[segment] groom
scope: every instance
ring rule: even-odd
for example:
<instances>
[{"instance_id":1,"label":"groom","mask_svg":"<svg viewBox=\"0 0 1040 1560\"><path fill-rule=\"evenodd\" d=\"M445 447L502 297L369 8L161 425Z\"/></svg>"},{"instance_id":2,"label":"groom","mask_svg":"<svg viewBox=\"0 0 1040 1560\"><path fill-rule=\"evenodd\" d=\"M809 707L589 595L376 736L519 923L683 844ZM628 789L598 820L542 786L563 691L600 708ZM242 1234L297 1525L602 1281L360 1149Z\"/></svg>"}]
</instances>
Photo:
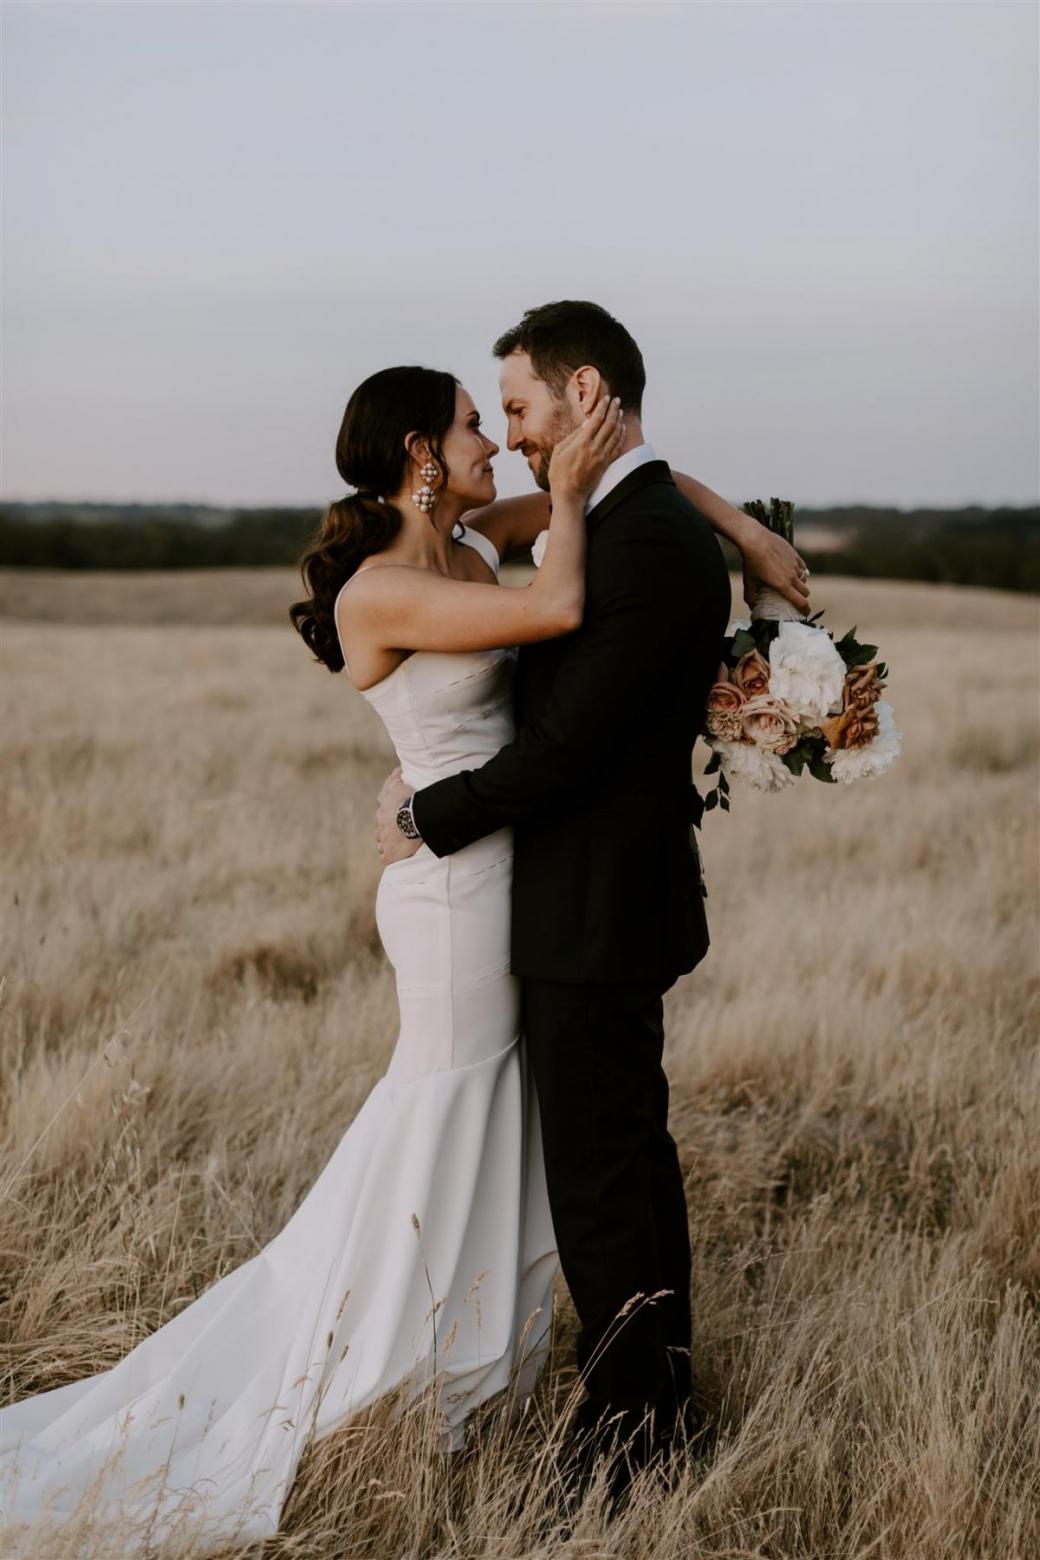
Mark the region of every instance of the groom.
<instances>
[{"instance_id":1,"label":"groom","mask_svg":"<svg viewBox=\"0 0 1040 1560\"><path fill-rule=\"evenodd\" d=\"M690 1250L683 1178L667 1124L668 1082L662 1069L664 992L703 958L709 943L698 857L691 827L701 803L691 783L691 754L720 658L732 600L727 567L710 525L682 495L641 431L644 364L637 343L620 323L593 302L562 301L531 310L495 343L510 450L522 450L543 490L553 449L605 393L620 396L627 432L624 447L589 498L585 615L577 632L520 648L516 671L516 737L486 764L425 786L411 797L411 814L422 841L440 858L510 824L514 831L511 968L522 979L524 1031L538 1096L548 1192L561 1265L580 1320L577 1360L588 1393L574 1427L586 1444L606 1451L620 1433L637 1465L667 1446L680 1418L691 1428ZM397 779L383 790L378 824L385 839L411 793ZM419 847L400 837L400 855Z\"/></svg>"}]
</instances>

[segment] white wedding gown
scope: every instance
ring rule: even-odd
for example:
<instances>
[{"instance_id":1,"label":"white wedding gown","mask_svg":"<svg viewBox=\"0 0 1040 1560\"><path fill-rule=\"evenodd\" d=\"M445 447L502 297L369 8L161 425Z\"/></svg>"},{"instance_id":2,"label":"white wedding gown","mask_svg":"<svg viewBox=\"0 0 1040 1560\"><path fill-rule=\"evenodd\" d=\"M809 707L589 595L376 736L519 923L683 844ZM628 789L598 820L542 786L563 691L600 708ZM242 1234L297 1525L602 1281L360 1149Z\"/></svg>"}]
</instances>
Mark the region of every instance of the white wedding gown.
<instances>
[{"instance_id":1,"label":"white wedding gown","mask_svg":"<svg viewBox=\"0 0 1040 1560\"><path fill-rule=\"evenodd\" d=\"M545 1186L537 1107L518 1024L518 984L509 969L511 830L503 829L442 860L426 847L383 870L376 898L377 928L396 975L401 1031L388 1066L290 1221L259 1254L227 1275L108 1370L0 1410L0 1554L46 1556L45 1522L67 1522L85 1496L103 1532L124 1532L120 1554L137 1555L147 1544L181 1555L191 1546L273 1535L304 1446L398 1385L411 1402L437 1366L444 1450L459 1447L471 1408L508 1385L522 1402L546 1357L557 1254ZM483 762L511 738L514 651L414 653L364 695L384 720L407 782L416 787ZM464 537L497 571L498 557L487 539L467 529Z\"/></svg>"}]
</instances>

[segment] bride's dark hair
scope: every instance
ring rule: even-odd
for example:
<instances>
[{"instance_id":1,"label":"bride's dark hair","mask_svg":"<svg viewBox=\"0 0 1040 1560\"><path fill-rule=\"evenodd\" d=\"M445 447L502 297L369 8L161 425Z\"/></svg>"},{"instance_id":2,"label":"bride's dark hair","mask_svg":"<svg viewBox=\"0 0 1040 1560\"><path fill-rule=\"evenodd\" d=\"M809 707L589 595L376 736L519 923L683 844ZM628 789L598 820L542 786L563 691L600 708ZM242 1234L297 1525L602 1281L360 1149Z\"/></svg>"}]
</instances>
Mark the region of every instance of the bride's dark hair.
<instances>
[{"instance_id":1,"label":"bride's dark hair","mask_svg":"<svg viewBox=\"0 0 1040 1560\"><path fill-rule=\"evenodd\" d=\"M335 459L339 474L357 490L329 504L298 563L309 597L289 607L291 622L314 653L334 673L345 665L333 613L337 593L365 557L383 550L400 530L403 516L385 496L398 493L404 484L409 460L404 441L411 430L425 436L444 480L447 476L441 442L454 421L457 381L453 374L416 365L381 370L361 383L348 400L336 443Z\"/></svg>"}]
</instances>

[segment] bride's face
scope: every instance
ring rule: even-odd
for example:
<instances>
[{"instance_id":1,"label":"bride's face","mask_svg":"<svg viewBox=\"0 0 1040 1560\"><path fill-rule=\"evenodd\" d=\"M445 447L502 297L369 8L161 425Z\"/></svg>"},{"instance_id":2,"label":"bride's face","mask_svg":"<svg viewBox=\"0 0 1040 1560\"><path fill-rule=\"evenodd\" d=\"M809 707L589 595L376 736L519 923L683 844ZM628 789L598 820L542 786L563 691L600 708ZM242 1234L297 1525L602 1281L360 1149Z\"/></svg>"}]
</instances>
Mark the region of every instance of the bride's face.
<instances>
[{"instance_id":1,"label":"bride's face","mask_svg":"<svg viewBox=\"0 0 1040 1560\"><path fill-rule=\"evenodd\" d=\"M500 449L481 429L479 413L469 393L460 386L456 386L455 420L442 440L443 459L449 474L445 490L475 506L492 502L497 494L491 462Z\"/></svg>"},{"instance_id":2,"label":"bride's face","mask_svg":"<svg viewBox=\"0 0 1040 1560\"><path fill-rule=\"evenodd\" d=\"M578 425L580 415L568 397L557 397L549 385L534 374L528 353L516 351L503 359L500 377L502 403L508 426L508 449L521 451L526 458L537 485L545 491L549 491L549 463L554 447Z\"/></svg>"}]
</instances>

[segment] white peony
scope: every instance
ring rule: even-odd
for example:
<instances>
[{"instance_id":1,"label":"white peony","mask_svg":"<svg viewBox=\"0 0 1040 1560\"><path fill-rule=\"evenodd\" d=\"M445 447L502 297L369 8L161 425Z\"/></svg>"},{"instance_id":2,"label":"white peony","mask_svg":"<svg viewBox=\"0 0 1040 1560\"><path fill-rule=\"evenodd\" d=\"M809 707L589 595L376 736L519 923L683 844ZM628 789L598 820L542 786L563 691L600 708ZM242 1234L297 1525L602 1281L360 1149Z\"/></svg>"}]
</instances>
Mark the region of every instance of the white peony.
<instances>
[{"instance_id":1,"label":"white peony","mask_svg":"<svg viewBox=\"0 0 1040 1560\"><path fill-rule=\"evenodd\" d=\"M826 631L798 621L784 621L769 648L770 675L769 692L776 698L791 706L800 716L804 729L814 729L835 708L841 708L846 670L845 663Z\"/></svg>"},{"instance_id":2,"label":"white peony","mask_svg":"<svg viewBox=\"0 0 1040 1560\"><path fill-rule=\"evenodd\" d=\"M796 777L792 772L778 757L752 743L734 742L718 739L711 739L708 745L721 756L723 769L728 779L742 781L756 789L764 791L780 790L793 783Z\"/></svg>"},{"instance_id":3,"label":"white peony","mask_svg":"<svg viewBox=\"0 0 1040 1560\"><path fill-rule=\"evenodd\" d=\"M850 749L828 750L825 754L825 761L830 764L834 779L847 784L882 772L890 766L901 753L901 734L896 728L893 708L886 700L879 700L874 707L878 722L878 733L869 743Z\"/></svg>"},{"instance_id":4,"label":"white peony","mask_svg":"<svg viewBox=\"0 0 1040 1560\"><path fill-rule=\"evenodd\" d=\"M535 567L540 567L543 560L549 537L549 530L546 528L540 532L536 538L531 550L533 560Z\"/></svg>"}]
</instances>

